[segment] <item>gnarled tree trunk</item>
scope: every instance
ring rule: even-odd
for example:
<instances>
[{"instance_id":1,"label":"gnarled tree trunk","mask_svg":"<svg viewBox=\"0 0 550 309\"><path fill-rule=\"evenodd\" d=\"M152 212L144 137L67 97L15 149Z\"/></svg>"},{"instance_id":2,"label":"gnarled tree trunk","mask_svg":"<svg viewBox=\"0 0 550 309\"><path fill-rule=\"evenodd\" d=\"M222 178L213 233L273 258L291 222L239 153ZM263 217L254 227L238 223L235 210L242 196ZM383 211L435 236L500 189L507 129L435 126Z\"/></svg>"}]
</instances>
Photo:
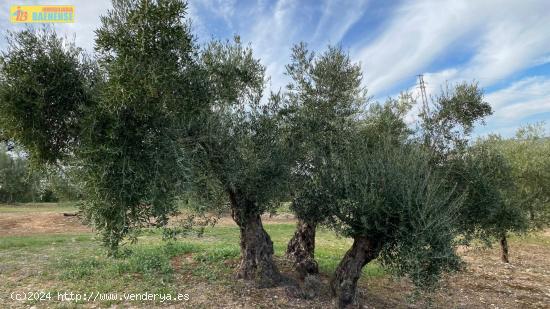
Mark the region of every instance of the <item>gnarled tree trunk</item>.
<instances>
[{"instance_id":1,"label":"gnarled tree trunk","mask_svg":"<svg viewBox=\"0 0 550 309\"><path fill-rule=\"evenodd\" d=\"M314 258L316 224L312 222L308 222L299 218L295 232L288 244L286 254L289 259L293 262L296 269L302 278L309 274L310 275L318 274L318 265Z\"/></svg>"},{"instance_id":2,"label":"gnarled tree trunk","mask_svg":"<svg viewBox=\"0 0 550 309\"><path fill-rule=\"evenodd\" d=\"M354 238L354 242L352 246L347 252L339 264L331 281L332 296L337 298L337 303L339 308L345 308L353 304L356 298L356 288L359 277L360 278L362 269L365 265L377 257L380 251L380 243L365 236L359 236Z\"/></svg>"},{"instance_id":3,"label":"gnarled tree trunk","mask_svg":"<svg viewBox=\"0 0 550 309\"><path fill-rule=\"evenodd\" d=\"M501 236L500 240L501 252L501 258L502 262L507 263L509 263L509 253L507 239L506 233L502 233Z\"/></svg>"},{"instance_id":4,"label":"gnarled tree trunk","mask_svg":"<svg viewBox=\"0 0 550 309\"><path fill-rule=\"evenodd\" d=\"M281 276L274 262L273 257L274 252L273 243L263 227L259 211L257 206L253 201L232 192L230 194L232 217L240 229L240 237L241 259L239 267L237 271L237 277L248 280L256 280L260 287L270 287L276 285L280 280Z\"/></svg>"}]
</instances>

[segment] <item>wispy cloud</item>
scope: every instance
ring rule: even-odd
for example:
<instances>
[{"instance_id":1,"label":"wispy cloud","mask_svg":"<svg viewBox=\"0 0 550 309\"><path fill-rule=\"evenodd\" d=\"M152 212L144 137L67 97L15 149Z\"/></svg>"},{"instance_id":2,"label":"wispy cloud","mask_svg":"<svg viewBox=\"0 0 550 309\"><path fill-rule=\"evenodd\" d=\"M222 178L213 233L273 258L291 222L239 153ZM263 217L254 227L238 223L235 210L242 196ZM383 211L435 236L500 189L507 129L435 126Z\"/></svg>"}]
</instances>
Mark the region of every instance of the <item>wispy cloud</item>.
<instances>
[{"instance_id":1,"label":"wispy cloud","mask_svg":"<svg viewBox=\"0 0 550 309\"><path fill-rule=\"evenodd\" d=\"M423 72L429 72L429 66L455 48L471 50L474 56L464 64L450 63L448 67L428 76L427 81L430 85L437 87L445 81L437 78L442 77L449 81L478 79L484 87L490 85L518 71L547 60L550 49L550 20L547 16L550 6L550 2L544 0L536 1L501 1L497 2L488 0L472 1L425 1L408 2L396 9L387 27L372 43L362 47L357 47L356 57L363 62L369 88L374 92L384 92L396 85L402 80Z\"/></svg>"},{"instance_id":2,"label":"wispy cloud","mask_svg":"<svg viewBox=\"0 0 550 309\"><path fill-rule=\"evenodd\" d=\"M270 89L276 90L283 88L286 83L285 73L285 65L289 62L290 50L293 44L303 41L307 42L312 49L317 50L328 44L339 44L346 34L361 17L368 4L368 0L346 0L342 1L330 0L315 2L305 2L290 0L282 0L274 1L258 0L248 7L239 6L236 10L236 2L229 0L208 0L200 3L191 2L191 11L194 18L199 20L194 22L200 33L204 34L209 22L205 17L212 14L225 19L225 34L229 37L234 34L240 34L244 42L251 42L255 53L266 67L267 74L271 79Z\"/></svg>"},{"instance_id":3,"label":"wispy cloud","mask_svg":"<svg viewBox=\"0 0 550 309\"><path fill-rule=\"evenodd\" d=\"M218 15L222 17L227 20L229 20L233 15L235 11L235 8L236 0L203 0L202 3Z\"/></svg>"},{"instance_id":4,"label":"wispy cloud","mask_svg":"<svg viewBox=\"0 0 550 309\"><path fill-rule=\"evenodd\" d=\"M272 10L268 10L269 13L265 13L258 15L256 22L250 33L244 33L244 38L252 43L256 53L262 58L262 62L266 65L267 74L272 77L273 89L281 88L283 85L284 64L288 61L289 50L293 40L298 40L300 37L300 24L297 17L299 5L297 1L289 0L280 0L274 6Z\"/></svg>"},{"instance_id":5,"label":"wispy cloud","mask_svg":"<svg viewBox=\"0 0 550 309\"><path fill-rule=\"evenodd\" d=\"M486 100L491 103L495 112L491 120L497 122L516 122L532 115L543 113L550 113L550 77L546 76L537 76L523 79L514 83L508 87L494 92L487 95Z\"/></svg>"},{"instance_id":6,"label":"wispy cloud","mask_svg":"<svg viewBox=\"0 0 550 309\"><path fill-rule=\"evenodd\" d=\"M211 12L217 16L221 18L231 27L232 23L232 19L235 13L235 8L237 1L235 0L204 0L200 1L194 1L189 3L189 5L194 12L198 11L198 7L200 7Z\"/></svg>"},{"instance_id":7,"label":"wispy cloud","mask_svg":"<svg viewBox=\"0 0 550 309\"><path fill-rule=\"evenodd\" d=\"M321 42L326 43L327 41L335 44L339 43L352 26L360 19L367 7L368 1L364 0L360 1L354 0L325 0L323 3L323 10L313 35L311 41L317 43Z\"/></svg>"},{"instance_id":8,"label":"wispy cloud","mask_svg":"<svg viewBox=\"0 0 550 309\"><path fill-rule=\"evenodd\" d=\"M466 3L457 1L416 1L408 2L396 8L384 29L375 39L366 46L360 45L354 47L354 57L362 62L367 85L371 92L377 94L383 93L405 79L409 79L422 71L456 41L481 24L484 20L475 18L470 13L470 8Z\"/></svg>"},{"instance_id":9,"label":"wispy cloud","mask_svg":"<svg viewBox=\"0 0 550 309\"><path fill-rule=\"evenodd\" d=\"M507 84L506 88L487 93L487 101L493 105L495 113L488 122L490 129L498 128L505 131L525 120L548 111L550 76L542 72L530 74L529 68L550 64L550 23L550 0L480 0L472 1L462 0L450 1L428 0L402 1L383 6L376 0L330 0L308 1L282 0L202 0L189 2L189 15L192 19L194 30L202 42L214 37L223 39L239 33L244 42L250 42L256 55L266 67L271 80L271 90L283 88L287 81L284 74L293 44L304 40L314 50L318 51L325 48L327 44L342 44L345 49L349 48L353 59L362 63L365 83L371 94L381 98L407 88L416 93L415 74L424 73L428 94L435 94L446 83L477 80L481 86L495 89ZM94 31L100 24L99 17L111 7L110 0L51 0L50 4L72 4L76 6L76 23L53 26L68 36L75 35L76 44L93 51ZM0 28L15 30L23 27L0 19ZM10 5L8 0L0 3L0 9L7 12ZM0 40L0 48L6 43ZM36 4L38 0L27 1Z\"/></svg>"}]
</instances>

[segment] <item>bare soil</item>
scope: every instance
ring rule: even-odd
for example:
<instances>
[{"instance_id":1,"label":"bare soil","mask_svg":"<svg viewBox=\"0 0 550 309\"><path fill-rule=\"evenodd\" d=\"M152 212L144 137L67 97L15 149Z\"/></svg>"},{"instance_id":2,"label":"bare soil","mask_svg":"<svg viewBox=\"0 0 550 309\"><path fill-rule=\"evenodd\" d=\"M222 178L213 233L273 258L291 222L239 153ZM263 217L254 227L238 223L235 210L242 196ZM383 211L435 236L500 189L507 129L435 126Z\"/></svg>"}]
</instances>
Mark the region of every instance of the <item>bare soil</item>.
<instances>
[{"instance_id":1,"label":"bare soil","mask_svg":"<svg viewBox=\"0 0 550 309\"><path fill-rule=\"evenodd\" d=\"M395 279L391 277L365 278L359 284L359 298L356 308L508 308L550 308L550 247L532 244L522 244L514 241L511 264L500 263L498 248L486 250L473 249L461 253L468 265L465 271L447 276L443 281L440 288L434 293L427 295L415 295L413 285L406 279ZM199 308L331 308L335 305L330 297L329 277L323 275L319 298L312 300L299 299L289 295L287 286L265 289L257 289L252 284L241 281L235 281L230 285L219 285L215 283L195 282L184 291L192 297L186 305ZM187 263L195 263L190 255L174 258L173 263L176 269ZM286 261L279 259L277 261L284 275L296 279L294 274ZM181 279L185 282L194 279L184 273L178 272ZM238 260L230 262L236 267Z\"/></svg>"},{"instance_id":2,"label":"bare soil","mask_svg":"<svg viewBox=\"0 0 550 309\"><path fill-rule=\"evenodd\" d=\"M512 239L510 246L510 265L500 262L498 247L490 249L468 249L459 251L468 265L465 271L447 276L438 290L427 298L425 294L413 300L413 286L405 279L395 279L389 276L364 278L360 281L358 308L423 308L427 307L446 308L550 308L550 230L545 230L536 236L539 241L524 241L520 238ZM320 297L314 300L306 300L293 297L289 295L287 286L265 289L256 289L252 283L236 280L232 284L201 281L184 270L189 268L181 265L196 263L190 255L175 257L172 262L178 279L185 286L184 291L190 295L191 299L183 305L195 308L329 308L333 306L330 294L327 275L321 278ZM35 213L0 213L0 236L22 236L49 233L70 233L91 232L90 228L82 225L77 217L65 217L62 212L39 212ZM292 216L280 215L272 217L267 216L263 217L265 224L289 223L294 222ZM295 277L286 260L276 259L282 271L287 277ZM220 218L219 225L234 225L230 218ZM224 262L236 267L237 259Z\"/></svg>"},{"instance_id":3,"label":"bare soil","mask_svg":"<svg viewBox=\"0 0 550 309\"><path fill-rule=\"evenodd\" d=\"M71 233L92 232L91 228L86 226L81 223L78 217L74 216L64 216L62 212L38 212L34 213L24 212L16 212L12 213L0 213L0 236L27 236L39 234L57 234L62 233L66 234Z\"/></svg>"},{"instance_id":4,"label":"bare soil","mask_svg":"<svg viewBox=\"0 0 550 309\"><path fill-rule=\"evenodd\" d=\"M0 213L0 236L28 236L40 234L56 234L63 233L67 234L71 233L92 232L91 228L82 224L79 218L75 216L64 216L63 212L55 211L42 211L38 212L10 212ZM261 217L265 224L286 224L294 222L294 217L289 214L282 214L273 216L265 215ZM229 217L222 217L217 220L216 226L236 226L235 222Z\"/></svg>"}]
</instances>

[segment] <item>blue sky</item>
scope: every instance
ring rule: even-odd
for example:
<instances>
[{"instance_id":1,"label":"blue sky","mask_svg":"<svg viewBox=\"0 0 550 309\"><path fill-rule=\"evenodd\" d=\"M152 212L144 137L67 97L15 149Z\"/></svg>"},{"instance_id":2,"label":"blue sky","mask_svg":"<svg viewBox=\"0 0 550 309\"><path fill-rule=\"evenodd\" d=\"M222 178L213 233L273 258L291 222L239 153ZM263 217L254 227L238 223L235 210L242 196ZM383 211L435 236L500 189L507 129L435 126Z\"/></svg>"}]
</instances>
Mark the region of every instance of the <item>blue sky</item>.
<instances>
[{"instance_id":1,"label":"blue sky","mask_svg":"<svg viewBox=\"0 0 550 309\"><path fill-rule=\"evenodd\" d=\"M353 60L361 63L364 75L364 84L375 99L381 100L405 90L417 93L416 74L424 74L428 92L435 95L446 83L477 80L485 90L486 100L493 106L494 115L489 118L486 126L477 128L476 134L483 135L491 132L509 136L521 125L544 120L550 129L550 16L550 0L479 0L457 1L427 0L405 1L359 0L244 0L202 0L189 2L189 14L192 19L194 31L203 42L213 38L231 38L235 33L253 46L257 57L261 58L271 79L270 87L275 90L285 86L284 66L288 62L291 45L304 40L312 49L320 52L329 44L339 44L350 53ZM55 26L60 30L75 38L76 43L92 51L93 45L93 30L98 27L99 17L110 8L110 0L10 1L4 0L0 8L6 15L0 22L1 29L17 29L8 20L9 5L18 4L72 4L76 6L76 24ZM0 40L0 48L6 43Z\"/></svg>"}]
</instances>

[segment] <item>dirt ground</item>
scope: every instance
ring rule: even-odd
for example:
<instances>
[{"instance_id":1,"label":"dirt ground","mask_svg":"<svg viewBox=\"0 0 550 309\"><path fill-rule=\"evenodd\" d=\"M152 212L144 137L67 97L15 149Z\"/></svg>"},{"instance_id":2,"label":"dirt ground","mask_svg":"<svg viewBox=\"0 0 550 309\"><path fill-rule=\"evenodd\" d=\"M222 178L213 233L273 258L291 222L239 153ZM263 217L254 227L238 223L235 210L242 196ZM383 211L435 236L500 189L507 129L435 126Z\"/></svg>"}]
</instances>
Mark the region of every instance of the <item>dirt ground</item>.
<instances>
[{"instance_id":1,"label":"dirt ground","mask_svg":"<svg viewBox=\"0 0 550 309\"><path fill-rule=\"evenodd\" d=\"M92 229L80 223L78 217L72 216L64 216L63 212L55 211L42 211L40 212L12 212L0 213L0 236L27 236L39 234L48 234L92 232ZM266 215L262 217L265 224L287 224L293 221L293 216L288 214L282 214L280 215L272 216ZM236 226L235 222L229 217L223 217L218 219L216 226ZM68 211L68 213L74 213L74 211Z\"/></svg>"},{"instance_id":2,"label":"dirt ground","mask_svg":"<svg viewBox=\"0 0 550 309\"><path fill-rule=\"evenodd\" d=\"M510 264L501 263L498 248L488 249L470 249L461 253L467 264L467 269L463 272L447 276L437 291L429 296L423 294L415 300L411 283L404 279L395 279L391 277L367 278L360 282L357 308L499 308L550 308L550 245L524 244L520 242L513 242ZM321 278L320 297L314 300L298 299L290 296L285 286L267 289L257 289L250 285L241 281L236 281L231 286L206 284L198 281L192 289L185 292L193 296L189 303L190 307L209 308L330 308L335 306L330 296L329 277L325 276ZM283 274L289 277L295 277L286 260L278 259L277 261ZM184 256L174 259L175 264L193 262ZM184 273L178 273L182 281L191 279ZM232 266L236 267L239 261L235 260Z\"/></svg>"},{"instance_id":3,"label":"dirt ground","mask_svg":"<svg viewBox=\"0 0 550 309\"><path fill-rule=\"evenodd\" d=\"M429 297L421 296L415 300L411 298L414 290L412 286L407 280L388 277L366 279L361 281L359 289L359 300L356 308L518 308L550 308L550 265L548 261L550 254L550 248L536 245L518 245L514 246L513 261L508 265L499 261L498 249L464 251L463 256L468 264L466 271L445 278L440 288ZM329 278L325 276L322 280L319 297L314 300L306 300L290 297L286 286L267 289L258 289L242 281L236 281L231 285L219 285L202 282L197 282L186 292L193 296L187 306L195 308L331 308L335 305L330 297ZM293 272L287 263L279 258L277 261L283 274L293 278ZM181 263L194 263L190 257L182 256L173 260L176 270ZM182 281L193 280L186 273L176 272ZM234 260L232 266L237 266L238 261Z\"/></svg>"},{"instance_id":4,"label":"dirt ground","mask_svg":"<svg viewBox=\"0 0 550 309\"><path fill-rule=\"evenodd\" d=\"M47 234L91 232L90 228L81 224L77 217L70 217L64 216L62 212L39 212L35 213L21 212L16 212L12 213L0 213L0 236L26 236L40 234Z\"/></svg>"},{"instance_id":5,"label":"dirt ground","mask_svg":"<svg viewBox=\"0 0 550 309\"><path fill-rule=\"evenodd\" d=\"M550 308L550 246L546 245L514 242L511 248L511 263L507 264L500 261L499 249L470 249L461 254L467 265L466 271L447 276L440 288L432 298L436 307L459 308ZM403 299L395 296L401 293L398 291L410 290L410 285L404 282L390 282L383 284L385 279L378 282L370 282L366 288L365 302L377 308L383 308L400 307ZM392 286L389 291L387 285Z\"/></svg>"},{"instance_id":6,"label":"dirt ground","mask_svg":"<svg viewBox=\"0 0 550 309\"><path fill-rule=\"evenodd\" d=\"M466 249L461 254L467 263L466 271L447 276L438 290L430 299L421 298L415 302L411 302L412 285L406 280L388 277L367 278L360 283L358 308L423 308L427 307L444 308L550 308L550 229L538 234L538 241L524 241L520 238L511 241L511 264L500 263L498 248L488 249ZM258 289L246 282L236 281L231 285L219 285L215 283L197 282L187 293L194 296L187 305L202 308L274 308L323 308L332 307L328 282L329 277L322 277L321 297L315 300L306 300L290 297L285 286L268 289ZM62 212L41 212L37 213L0 213L0 236L31 235L46 233L70 233L91 232L91 229L80 224L77 217L65 217ZM292 216L282 215L273 217L264 216L265 223L270 224L293 222ZM180 280L193 280L184 272L177 272L178 264L192 261L182 256L173 261L176 273ZM282 271L288 276L293 276L293 272L284 260L277 259ZM218 224L223 225L234 225L230 218L222 218ZM237 266L238 260L231 260L226 262Z\"/></svg>"}]
</instances>

